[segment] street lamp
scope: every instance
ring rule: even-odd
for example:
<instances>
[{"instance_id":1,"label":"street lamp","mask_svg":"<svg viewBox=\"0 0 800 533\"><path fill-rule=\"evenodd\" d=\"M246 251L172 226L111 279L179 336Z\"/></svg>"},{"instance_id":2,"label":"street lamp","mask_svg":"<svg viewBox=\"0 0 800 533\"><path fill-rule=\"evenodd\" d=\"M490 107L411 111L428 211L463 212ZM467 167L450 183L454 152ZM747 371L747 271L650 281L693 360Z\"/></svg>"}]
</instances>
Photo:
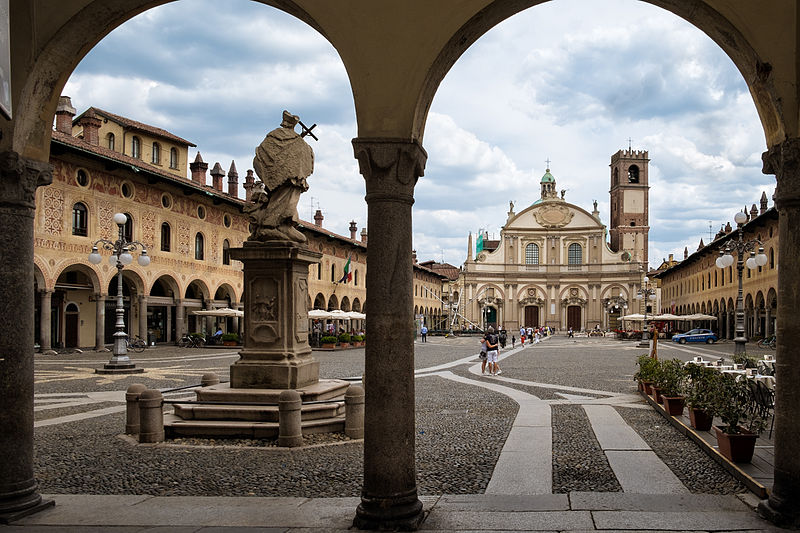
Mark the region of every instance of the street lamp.
<instances>
[{"instance_id":1,"label":"street lamp","mask_svg":"<svg viewBox=\"0 0 800 533\"><path fill-rule=\"evenodd\" d=\"M716 261L716 265L722 269L729 267L734 263L733 251L737 252L737 266L738 286L735 321L734 355L744 354L746 341L744 323L743 290L743 271L745 263L750 270L766 265L768 258L764 252L763 243L757 239L743 241L743 227L747 220L747 215L743 212L737 212L733 218L738 228L738 240L730 240L720 251L720 255ZM750 256L745 260L745 254Z\"/></svg>"},{"instance_id":2,"label":"street lamp","mask_svg":"<svg viewBox=\"0 0 800 533\"><path fill-rule=\"evenodd\" d=\"M644 300L644 326L642 334L642 339L639 346L645 346L649 345L649 333L647 319L647 306L648 300L652 301L656 299L656 289L649 286L649 279L646 275L643 279L642 287L637 292L635 298L638 300Z\"/></svg>"},{"instance_id":3,"label":"street lamp","mask_svg":"<svg viewBox=\"0 0 800 533\"><path fill-rule=\"evenodd\" d=\"M122 271L125 266L131 264L133 260L131 252L141 247L138 263L143 267L149 266L150 258L144 245L137 241L126 241L124 233L124 227L127 221L127 216L122 213L117 213L113 216L113 220L118 226L118 239L114 241L100 239L95 242L88 257L90 263L97 265L103 260L98 250L98 245L104 249L112 252L108 262L117 267L117 293L116 320L114 337L113 354L109 362L105 364L103 370L97 369L96 373L139 373L145 370L137 367L131 362L127 354L127 334L125 330L122 279L123 281Z\"/></svg>"}]
</instances>

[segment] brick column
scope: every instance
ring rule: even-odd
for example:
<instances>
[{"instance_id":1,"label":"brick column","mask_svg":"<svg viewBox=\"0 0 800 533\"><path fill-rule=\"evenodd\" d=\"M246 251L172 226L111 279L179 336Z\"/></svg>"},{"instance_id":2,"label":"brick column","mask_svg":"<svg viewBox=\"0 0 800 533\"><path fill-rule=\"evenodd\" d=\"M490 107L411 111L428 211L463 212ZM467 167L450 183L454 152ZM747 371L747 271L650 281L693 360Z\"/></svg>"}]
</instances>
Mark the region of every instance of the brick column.
<instances>
[{"instance_id":1,"label":"brick column","mask_svg":"<svg viewBox=\"0 0 800 533\"><path fill-rule=\"evenodd\" d=\"M147 311L148 305L147 300L147 296L141 294L138 298L139 306L139 335L146 343L149 341L147 333Z\"/></svg>"},{"instance_id":2,"label":"brick column","mask_svg":"<svg viewBox=\"0 0 800 533\"><path fill-rule=\"evenodd\" d=\"M33 452L34 420L33 408L34 368L31 351L34 341L33 241L36 187L52 183L52 168L48 163L24 158L14 151L0 152L0 225L3 229L0 236L0 301L15 303L0 307L0 323L15 325L0 331L0 426L0 491L0 524L53 505L52 501L44 501L39 493L33 470Z\"/></svg>"},{"instance_id":3,"label":"brick column","mask_svg":"<svg viewBox=\"0 0 800 533\"><path fill-rule=\"evenodd\" d=\"M369 314L365 360L366 399L365 406L364 484L354 523L359 529L416 529L423 517L422 506L417 493L415 462L415 425L413 282L412 259L412 216L413 192L417 179L422 176L427 155L419 143L400 139L354 139L353 143L360 170L365 179L370 237L367 259L371 273L367 278L367 292L369 296Z\"/></svg>"},{"instance_id":4,"label":"brick column","mask_svg":"<svg viewBox=\"0 0 800 533\"><path fill-rule=\"evenodd\" d=\"M94 295L96 305L96 315L95 319L96 323L95 328L96 332L95 337L95 351L106 351L105 344L105 295L98 293Z\"/></svg>"},{"instance_id":5,"label":"brick column","mask_svg":"<svg viewBox=\"0 0 800 533\"><path fill-rule=\"evenodd\" d=\"M797 386L800 382L800 353L793 344L800 336L800 316L796 313L800 306L800 234L797 230L796 222L800 217L800 139L792 138L772 147L762 155L764 164L763 173L776 175L777 185L774 197L779 214L779 230L777 336L775 374L777 386L775 393L774 471L774 484L769 499L761 502L758 510L768 519L781 526L800 527L800 426L797 422L800 418L800 390Z\"/></svg>"},{"instance_id":6,"label":"brick column","mask_svg":"<svg viewBox=\"0 0 800 533\"><path fill-rule=\"evenodd\" d=\"M185 316L185 309L183 305L183 301L180 299L174 299L176 309L175 318L175 332L176 338L173 340L177 342L182 336L186 331Z\"/></svg>"},{"instance_id":7,"label":"brick column","mask_svg":"<svg viewBox=\"0 0 800 533\"><path fill-rule=\"evenodd\" d=\"M52 350L51 341L51 305L53 290L44 289L39 291L40 301L40 350L42 354Z\"/></svg>"}]
</instances>

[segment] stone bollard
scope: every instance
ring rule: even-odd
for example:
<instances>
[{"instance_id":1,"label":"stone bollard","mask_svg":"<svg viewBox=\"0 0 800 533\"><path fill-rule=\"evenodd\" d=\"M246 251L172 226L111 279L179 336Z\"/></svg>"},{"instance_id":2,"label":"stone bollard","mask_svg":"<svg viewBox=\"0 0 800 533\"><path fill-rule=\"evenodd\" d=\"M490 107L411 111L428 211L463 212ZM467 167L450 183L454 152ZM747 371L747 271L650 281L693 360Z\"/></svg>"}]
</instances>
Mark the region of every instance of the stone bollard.
<instances>
[{"instance_id":1,"label":"stone bollard","mask_svg":"<svg viewBox=\"0 0 800 533\"><path fill-rule=\"evenodd\" d=\"M295 390L283 390L279 396L279 427L278 446L285 447L290 447L301 446L303 443L302 435L301 414L302 401L299 393Z\"/></svg>"},{"instance_id":2,"label":"stone bollard","mask_svg":"<svg viewBox=\"0 0 800 533\"><path fill-rule=\"evenodd\" d=\"M218 375L213 373L207 373L202 375L201 380L201 387L205 387L221 383Z\"/></svg>"},{"instance_id":3,"label":"stone bollard","mask_svg":"<svg viewBox=\"0 0 800 533\"><path fill-rule=\"evenodd\" d=\"M361 386L355 385L350 385L345 394L345 432L346 436L352 439L364 439L364 423L365 395L364 390Z\"/></svg>"},{"instance_id":4,"label":"stone bollard","mask_svg":"<svg viewBox=\"0 0 800 533\"><path fill-rule=\"evenodd\" d=\"M165 437L164 430L163 401L163 397L160 391L152 389L147 389L141 393L139 397L140 424L139 443L152 443L163 442Z\"/></svg>"},{"instance_id":5,"label":"stone bollard","mask_svg":"<svg viewBox=\"0 0 800 533\"><path fill-rule=\"evenodd\" d=\"M125 434L134 435L139 433L140 425L140 417L138 400L141 393L146 390L145 384L131 384L126 391L126 421Z\"/></svg>"}]
</instances>

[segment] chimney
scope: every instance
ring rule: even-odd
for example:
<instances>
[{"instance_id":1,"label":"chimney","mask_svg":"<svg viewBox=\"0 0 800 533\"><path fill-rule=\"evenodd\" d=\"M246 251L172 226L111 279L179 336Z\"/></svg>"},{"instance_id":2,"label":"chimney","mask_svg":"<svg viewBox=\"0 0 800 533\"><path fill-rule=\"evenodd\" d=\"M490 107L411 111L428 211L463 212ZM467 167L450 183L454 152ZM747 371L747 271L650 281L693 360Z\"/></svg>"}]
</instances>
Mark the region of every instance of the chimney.
<instances>
[{"instance_id":1,"label":"chimney","mask_svg":"<svg viewBox=\"0 0 800 533\"><path fill-rule=\"evenodd\" d=\"M756 205L757 204L752 204L752 206L750 212L750 219L752 220L756 218L759 214L759 211Z\"/></svg>"},{"instance_id":2,"label":"chimney","mask_svg":"<svg viewBox=\"0 0 800 533\"><path fill-rule=\"evenodd\" d=\"M238 197L238 173L235 166L235 162L233 160L230 167L228 174L228 194L234 197Z\"/></svg>"},{"instance_id":3,"label":"chimney","mask_svg":"<svg viewBox=\"0 0 800 533\"><path fill-rule=\"evenodd\" d=\"M71 98L68 96L60 96L56 112L56 130L67 135L72 135L72 120L76 113L76 109L71 104Z\"/></svg>"},{"instance_id":4,"label":"chimney","mask_svg":"<svg viewBox=\"0 0 800 533\"><path fill-rule=\"evenodd\" d=\"M412 250L412 258L413 264L417 264L417 257L416 250Z\"/></svg>"},{"instance_id":5,"label":"chimney","mask_svg":"<svg viewBox=\"0 0 800 533\"><path fill-rule=\"evenodd\" d=\"M365 244L367 244L367 237L368 239L367 231L366 227L363 227L361 233L361 242Z\"/></svg>"},{"instance_id":6,"label":"chimney","mask_svg":"<svg viewBox=\"0 0 800 533\"><path fill-rule=\"evenodd\" d=\"M672 264L674 260L674 254L670 253L669 256L669 264Z\"/></svg>"},{"instance_id":7,"label":"chimney","mask_svg":"<svg viewBox=\"0 0 800 533\"><path fill-rule=\"evenodd\" d=\"M199 183L204 186L206 182L206 172L208 168L208 164L203 161L200 152L198 151L194 162L189 165L191 173L191 181Z\"/></svg>"},{"instance_id":8,"label":"chimney","mask_svg":"<svg viewBox=\"0 0 800 533\"><path fill-rule=\"evenodd\" d=\"M254 177L252 169L248 169L246 173L245 182L243 186L245 190L245 201L250 203L251 199L252 190L254 186Z\"/></svg>"},{"instance_id":9,"label":"chimney","mask_svg":"<svg viewBox=\"0 0 800 533\"><path fill-rule=\"evenodd\" d=\"M684 260L688 258L688 247L685 247L684 252Z\"/></svg>"},{"instance_id":10,"label":"chimney","mask_svg":"<svg viewBox=\"0 0 800 533\"><path fill-rule=\"evenodd\" d=\"M322 227L322 223L324 218L320 209L317 209L315 214L314 217L314 222L316 226L321 227Z\"/></svg>"},{"instance_id":11,"label":"chimney","mask_svg":"<svg viewBox=\"0 0 800 533\"><path fill-rule=\"evenodd\" d=\"M764 214L768 209L768 200L765 192L762 191L762 194L760 200L760 214Z\"/></svg>"},{"instance_id":12,"label":"chimney","mask_svg":"<svg viewBox=\"0 0 800 533\"><path fill-rule=\"evenodd\" d=\"M90 144L94 146L99 145L99 129L101 125L101 121L95 114L91 107L81 118L78 124L83 128L83 139Z\"/></svg>"},{"instance_id":13,"label":"chimney","mask_svg":"<svg viewBox=\"0 0 800 533\"><path fill-rule=\"evenodd\" d=\"M210 173L212 178L212 185L215 190L222 192L222 188L223 178L225 175L225 173L221 166L219 162L216 162Z\"/></svg>"},{"instance_id":14,"label":"chimney","mask_svg":"<svg viewBox=\"0 0 800 533\"><path fill-rule=\"evenodd\" d=\"M355 221L351 221L349 227L350 233L350 237L352 240L356 240L357 234L357 225Z\"/></svg>"}]
</instances>

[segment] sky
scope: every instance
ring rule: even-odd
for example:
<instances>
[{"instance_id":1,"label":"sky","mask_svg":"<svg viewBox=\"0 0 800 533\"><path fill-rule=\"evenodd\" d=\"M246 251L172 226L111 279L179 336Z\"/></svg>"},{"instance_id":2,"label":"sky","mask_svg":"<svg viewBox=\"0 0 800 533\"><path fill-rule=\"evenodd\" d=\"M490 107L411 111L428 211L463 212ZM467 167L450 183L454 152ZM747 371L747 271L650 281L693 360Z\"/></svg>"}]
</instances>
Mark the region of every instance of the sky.
<instances>
[{"instance_id":1,"label":"sky","mask_svg":"<svg viewBox=\"0 0 800 533\"><path fill-rule=\"evenodd\" d=\"M692 252L744 207L758 202L763 190L771 201L776 179L761 173L761 153L766 150L763 132L746 83L729 58L703 32L665 10L636 0L555 0L529 9L499 24L482 37L457 61L438 89L427 122L423 144L428 154L426 169L415 190L413 245L419 261L434 260L461 266L467 257L468 235L482 230L497 239L512 200L518 213L540 197L539 182L548 165L569 202L591 211L596 199L603 223L609 224L610 157L620 149L648 150L650 159L650 268L655 268L671 253L681 260L685 246ZM316 209L323 210L325 228L346 236L351 219L362 229L366 224L365 187L350 145L357 132L351 88L344 66L330 43L308 26L278 10L249 0L180 0L144 12L111 32L83 58L63 90L79 113L92 106L162 128L193 142L210 168L217 161L227 170L234 160L241 178L252 165L253 152L269 130L278 127L285 108L315 128L319 141L309 140L315 153L315 171L297 207L301 218L310 222Z\"/></svg>"}]
</instances>

